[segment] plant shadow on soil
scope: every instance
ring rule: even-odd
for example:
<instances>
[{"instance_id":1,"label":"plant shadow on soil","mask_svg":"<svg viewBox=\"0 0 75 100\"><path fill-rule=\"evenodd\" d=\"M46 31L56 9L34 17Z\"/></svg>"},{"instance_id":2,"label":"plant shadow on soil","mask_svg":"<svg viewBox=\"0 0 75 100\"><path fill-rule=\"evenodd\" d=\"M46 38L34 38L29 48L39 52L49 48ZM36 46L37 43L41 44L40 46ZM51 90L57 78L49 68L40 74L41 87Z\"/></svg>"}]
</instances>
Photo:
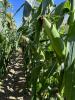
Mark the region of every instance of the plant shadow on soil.
<instances>
[{"instance_id":1,"label":"plant shadow on soil","mask_svg":"<svg viewBox=\"0 0 75 100\"><path fill-rule=\"evenodd\" d=\"M0 82L0 100L31 100L31 93L26 90L26 86L24 85L26 85L26 81L25 74L23 67L23 61L22 52L14 52L12 55L10 62L10 63L7 68L8 69L8 73L7 74L3 80L4 81Z\"/></svg>"}]
</instances>

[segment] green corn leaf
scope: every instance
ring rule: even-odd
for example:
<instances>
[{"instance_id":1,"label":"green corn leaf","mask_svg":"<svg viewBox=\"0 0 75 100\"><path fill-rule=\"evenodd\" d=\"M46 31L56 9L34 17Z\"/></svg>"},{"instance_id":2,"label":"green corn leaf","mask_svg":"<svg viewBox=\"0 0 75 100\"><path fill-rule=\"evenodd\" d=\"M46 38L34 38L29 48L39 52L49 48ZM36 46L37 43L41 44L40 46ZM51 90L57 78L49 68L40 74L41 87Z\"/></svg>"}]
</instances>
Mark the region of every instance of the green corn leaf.
<instances>
[{"instance_id":1,"label":"green corn leaf","mask_svg":"<svg viewBox=\"0 0 75 100\"><path fill-rule=\"evenodd\" d=\"M17 10L13 16L14 16L24 7L25 3L23 3Z\"/></svg>"},{"instance_id":2,"label":"green corn leaf","mask_svg":"<svg viewBox=\"0 0 75 100\"><path fill-rule=\"evenodd\" d=\"M55 10L55 14L54 12L55 17L58 16L58 19L56 21L57 28L59 28L62 23L64 18L64 14L69 12L71 7L70 8L70 4L69 0L68 0L64 2L63 2L56 7Z\"/></svg>"},{"instance_id":3,"label":"green corn leaf","mask_svg":"<svg viewBox=\"0 0 75 100\"><path fill-rule=\"evenodd\" d=\"M69 41L75 41L75 36L74 38L75 34L75 21L71 24L70 24L68 32L68 36L67 37Z\"/></svg>"},{"instance_id":4,"label":"green corn leaf","mask_svg":"<svg viewBox=\"0 0 75 100\"><path fill-rule=\"evenodd\" d=\"M42 2L42 0L37 0L38 2Z\"/></svg>"},{"instance_id":5,"label":"green corn leaf","mask_svg":"<svg viewBox=\"0 0 75 100\"><path fill-rule=\"evenodd\" d=\"M65 68L64 81L64 97L68 100L75 100L75 93L74 95L75 91L75 63L74 65L75 62L74 62L71 64L72 65L67 68ZM67 65L66 64L66 66L67 66Z\"/></svg>"},{"instance_id":6,"label":"green corn leaf","mask_svg":"<svg viewBox=\"0 0 75 100\"><path fill-rule=\"evenodd\" d=\"M50 39L53 47L57 54L57 55L61 57L61 56L65 55L65 50L64 52L65 48L64 50L64 44L55 26L54 25L50 25L52 24L45 18L44 19L43 26L45 30L45 31Z\"/></svg>"},{"instance_id":7,"label":"green corn leaf","mask_svg":"<svg viewBox=\"0 0 75 100\"><path fill-rule=\"evenodd\" d=\"M41 25L42 27L41 22L41 21L36 19L36 21L34 23L34 27L33 27L35 31L34 43L35 42L37 45L39 42L40 36L40 32L42 28Z\"/></svg>"},{"instance_id":8,"label":"green corn leaf","mask_svg":"<svg viewBox=\"0 0 75 100\"><path fill-rule=\"evenodd\" d=\"M39 6L37 12L34 16L34 18L38 18L36 17L41 16L45 14L46 10L46 9L49 5L49 3L52 7L54 4L54 0L42 0L42 1Z\"/></svg>"},{"instance_id":9,"label":"green corn leaf","mask_svg":"<svg viewBox=\"0 0 75 100\"><path fill-rule=\"evenodd\" d=\"M71 8L70 3L70 2L71 1L67 0L66 1L64 4L63 9L63 13L65 13L69 12Z\"/></svg>"},{"instance_id":10,"label":"green corn leaf","mask_svg":"<svg viewBox=\"0 0 75 100\"><path fill-rule=\"evenodd\" d=\"M64 95L67 100L75 100L75 93L74 95L75 91L75 22L74 22L70 25L67 39L67 57L65 63L65 68L64 81L64 91L65 91Z\"/></svg>"}]
</instances>

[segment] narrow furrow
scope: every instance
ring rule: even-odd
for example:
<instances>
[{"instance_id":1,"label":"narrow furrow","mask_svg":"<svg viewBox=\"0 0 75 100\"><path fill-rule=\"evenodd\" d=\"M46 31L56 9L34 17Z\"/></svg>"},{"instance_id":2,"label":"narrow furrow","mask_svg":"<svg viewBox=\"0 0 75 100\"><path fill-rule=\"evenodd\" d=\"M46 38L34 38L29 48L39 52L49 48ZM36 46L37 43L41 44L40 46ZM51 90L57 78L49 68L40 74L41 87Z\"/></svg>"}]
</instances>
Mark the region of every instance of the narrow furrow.
<instances>
[{"instance_id":1,"label":"narrow furrow","mask_svg":"<svg viewBox=\"0 0 75 100\"><path fill-rule=\"evenodd\" d=\"M26 83L25 75L23 69L23 62L22 51L20 50L13 52L10 63L7 68L8 69L8 73L5 78L4 78L2 82L0 82L0 100L30 100L30 98L26 92L25 91L25 81Z\"/></svg>"}]
</instances>

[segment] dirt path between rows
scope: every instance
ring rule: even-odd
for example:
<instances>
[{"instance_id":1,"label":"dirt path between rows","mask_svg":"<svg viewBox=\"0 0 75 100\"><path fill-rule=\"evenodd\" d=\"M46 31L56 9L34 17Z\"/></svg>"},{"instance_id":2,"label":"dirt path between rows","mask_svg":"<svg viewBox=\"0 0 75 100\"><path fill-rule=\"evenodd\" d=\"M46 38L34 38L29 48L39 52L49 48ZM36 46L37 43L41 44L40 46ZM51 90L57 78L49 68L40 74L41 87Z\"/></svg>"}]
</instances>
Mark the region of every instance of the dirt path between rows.
<instances>
[{"instance_id":1,"label":"dirt path between rows","mask_svg":"<svg viewBox=\"0 0 75 100\"><path fill-rule=\"evenodd\" d=\"M0 81L0 100L31 100L29 95L26 93L25 94L24 87L25 89L25 84L26 80L25 79L25 75L23 69L23 59L21 50L19 50L13 53L11 58L10 63L7 68L8 68L8 72L6 76L5 77L1 83Z\"/></svg>"}]
</instances>

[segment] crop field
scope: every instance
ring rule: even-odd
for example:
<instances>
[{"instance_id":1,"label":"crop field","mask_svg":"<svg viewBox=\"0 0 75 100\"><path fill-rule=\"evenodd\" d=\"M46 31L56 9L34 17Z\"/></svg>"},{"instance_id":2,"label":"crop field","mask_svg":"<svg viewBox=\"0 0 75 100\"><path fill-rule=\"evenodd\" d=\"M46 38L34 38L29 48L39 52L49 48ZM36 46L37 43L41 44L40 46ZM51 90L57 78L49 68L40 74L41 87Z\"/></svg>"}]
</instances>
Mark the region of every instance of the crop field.
<instances>
[{"instance_id":1,"label":"crop field","mask_svg":"<svg viewBox=\"0 0 75 100\"><path fill-rule=\"evenodd\" d=\"M55 4L54 0L25 0L20 7L19 5L18 8L13 15L9 10L13 5L8 1L10 0L0 0L0 100L75 100L75 0L65 0L59 4ZM21 25L17 28L16 22L14 17L18 14L19 11L22 11L22 21Z\"/></svg>"}]
</instances>

